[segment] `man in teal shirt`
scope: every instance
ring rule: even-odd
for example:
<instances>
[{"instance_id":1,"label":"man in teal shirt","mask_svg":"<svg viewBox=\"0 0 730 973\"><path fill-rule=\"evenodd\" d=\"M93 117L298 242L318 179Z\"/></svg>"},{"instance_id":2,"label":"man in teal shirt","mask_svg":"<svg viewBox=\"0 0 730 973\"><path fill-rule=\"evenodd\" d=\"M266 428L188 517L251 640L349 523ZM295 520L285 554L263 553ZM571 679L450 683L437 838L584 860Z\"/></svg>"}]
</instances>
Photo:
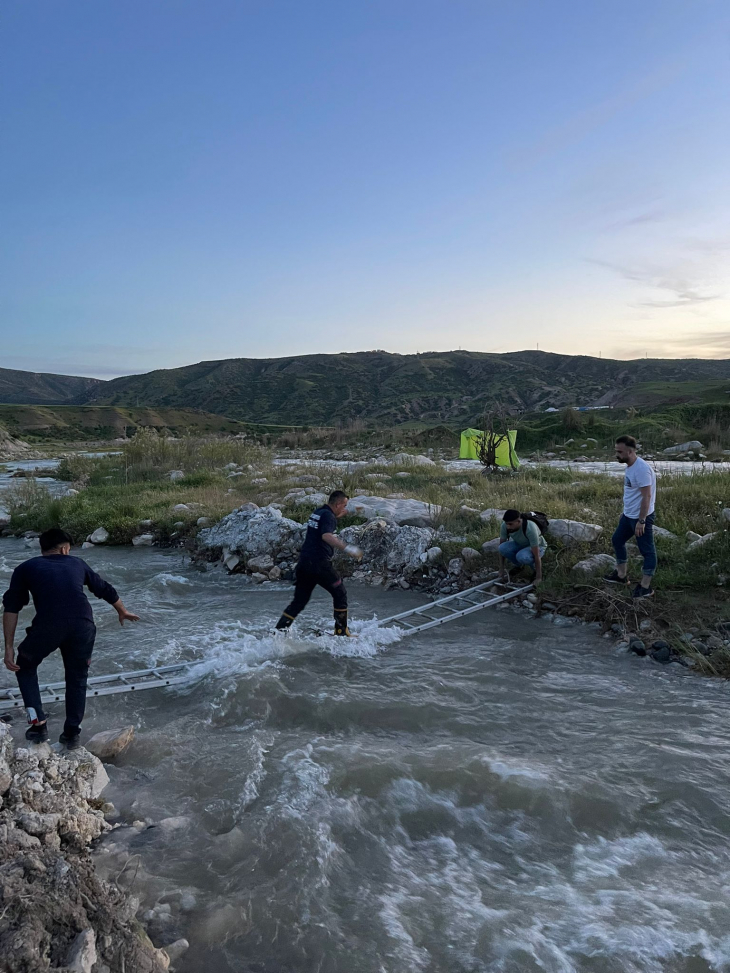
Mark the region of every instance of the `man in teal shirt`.
<instances>
[{"instance_id":1,"label":"man in teal shirt","mask_svg":"<svg viewBox=\"0 0 730 973\"><path fill-rule=\"evenodd\" d=\"M526 566L532 567L535 572L534 584L539 584L542 580L542 555L548 546L538 526L532 520L524 519L516 509L508 509L504 514L500 530L501 543L499 547L500 563L500 577L504 578L507 572L505 562L509 561L519 567Z\"/></svg>"}]
</instances>

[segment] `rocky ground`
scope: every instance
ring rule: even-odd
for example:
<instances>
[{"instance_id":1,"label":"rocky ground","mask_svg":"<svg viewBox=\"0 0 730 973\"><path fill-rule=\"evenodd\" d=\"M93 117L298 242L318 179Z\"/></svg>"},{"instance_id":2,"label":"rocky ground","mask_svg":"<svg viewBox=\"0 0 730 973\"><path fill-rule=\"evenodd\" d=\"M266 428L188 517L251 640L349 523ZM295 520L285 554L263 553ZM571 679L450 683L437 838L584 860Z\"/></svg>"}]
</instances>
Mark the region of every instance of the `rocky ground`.
<instances>
[{"instance_id":1,"label":"rocky ground","mask_svg":"<svg viewBox=\"0 0 730 973\"><path fill-rule=\"evenodd\" d=\"M104 811L114 810L99 798L109 779L100 760L84 749L57 754L48 744L15 749L8 726L0 722L0 969L5 973L159 973L170 968L170 955L154 947L135 916L139 903L112 881L103 881L96 872L89 852L93 842L113 827L106 821Z\"/></svg>"}]
</instances>

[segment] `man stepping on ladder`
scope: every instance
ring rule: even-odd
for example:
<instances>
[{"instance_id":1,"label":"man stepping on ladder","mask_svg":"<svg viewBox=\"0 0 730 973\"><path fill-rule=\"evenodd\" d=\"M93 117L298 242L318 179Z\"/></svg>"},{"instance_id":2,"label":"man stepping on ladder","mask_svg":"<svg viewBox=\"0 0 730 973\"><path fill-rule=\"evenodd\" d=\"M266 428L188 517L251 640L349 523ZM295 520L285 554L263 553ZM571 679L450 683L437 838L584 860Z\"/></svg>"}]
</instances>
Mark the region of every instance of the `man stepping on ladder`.
<instances>
[{"instance_id":1,"label":"man stepping on ladder","mask_svg":"<svg viewBox=\"0 0 730 973\"><path fill-rule=\"evenodd\" d=\"M342 580L331 564L335 549L341 550L358 561L362 559L362 551L356 546L347 544L335 535L337 519L345 515L348 499L343 491L334 491L329 496L328 503L313 512L308 522L307 531L297 567L294 598L284 611L276 625L277 630L287 630L298 615L307 605L316 586L320 586L330 593L333 599L335 625L334 634L340 636L349 636L347 593Z\"/></svg>"}]
</instances>

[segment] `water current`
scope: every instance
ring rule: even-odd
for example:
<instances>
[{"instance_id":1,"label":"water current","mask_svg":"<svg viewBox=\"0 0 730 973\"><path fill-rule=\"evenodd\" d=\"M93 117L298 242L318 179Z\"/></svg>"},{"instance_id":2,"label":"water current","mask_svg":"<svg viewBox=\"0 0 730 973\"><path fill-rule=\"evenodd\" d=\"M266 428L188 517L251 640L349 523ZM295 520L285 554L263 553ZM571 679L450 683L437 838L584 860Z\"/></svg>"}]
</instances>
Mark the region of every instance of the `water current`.
<instances>
[{"instance_id":1,"label":"water current","mask_svg":"<svg viewBox=\"0 0 730 973\"><path fill-rule=\"evenodd\" d=\"M505 611L487 611L402 641L361 621L416 605L421 596L351 585L351 602L360 638L349 641L307 636L307 628L330 621L327 599L316 597L295 636L272 638L269 630L289 595L284 585L256 586L217 571L198 572L177 552L98 548L84 553L144 618L136 627L120 630L113 612L96 602L99 635L93 668L96 674L188 659L199 661L189 688L106 697L89 702L85 733L133 722L137 738L115 768L105 795L117 805L123 820L156 822L145 830L123 827L103 840L100 858L118 846L146 892L185 891L188 910L175 921L192 946L175 967L182 973L411 973L668 971L678 973L730 970L730 739L727 685L628 656L585 627L559 628ZM0 541L0 584L29 552L19 540ZM43 678L59 677L58 661L47 662ZM59 729L59 706L51 719Z\"/></svg>"}]
</instances>

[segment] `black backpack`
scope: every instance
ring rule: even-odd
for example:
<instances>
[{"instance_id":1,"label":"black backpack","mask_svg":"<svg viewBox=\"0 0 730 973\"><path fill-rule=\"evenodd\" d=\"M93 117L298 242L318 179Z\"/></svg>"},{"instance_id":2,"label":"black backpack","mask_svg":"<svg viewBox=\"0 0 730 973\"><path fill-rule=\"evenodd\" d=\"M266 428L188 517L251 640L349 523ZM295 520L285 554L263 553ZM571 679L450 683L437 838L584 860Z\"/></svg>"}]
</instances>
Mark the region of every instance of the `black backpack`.
<instances>
[{"instance_id":1,"label":"black backpack","mask_svg":"<svg viewBox=\"0 0 730 973\"><path fill-rule=\"evenodd\" d=\"M543 536L546 533L549 527L549 519L545 513L538 511L528 511L521 514L522 525L523 531L526 536L526 529L528 521L534 522Z\"/></svg>"}]
</instances>

